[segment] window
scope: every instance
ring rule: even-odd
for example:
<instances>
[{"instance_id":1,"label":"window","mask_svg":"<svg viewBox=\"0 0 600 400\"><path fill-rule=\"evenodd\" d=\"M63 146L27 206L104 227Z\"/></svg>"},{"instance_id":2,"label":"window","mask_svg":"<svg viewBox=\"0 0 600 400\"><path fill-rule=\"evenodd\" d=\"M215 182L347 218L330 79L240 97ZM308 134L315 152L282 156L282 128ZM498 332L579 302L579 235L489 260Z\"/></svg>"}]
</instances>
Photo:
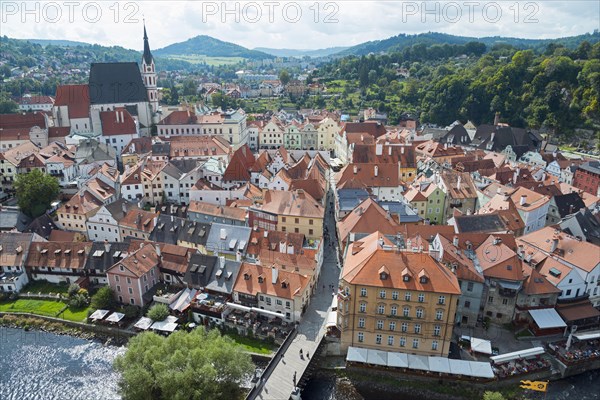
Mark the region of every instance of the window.
<instances>
[{"instance_id":1,"label":"window","mask_svg":"<svg viewBox=\"0 0 600 400\"><path fill-rule=\"evenodd\" d=\"M309 225L313 225L313 221L311 218L309 221Z\"/></svg>"},{"instance_id":2,"label":"window","mask_svg":"<svg viewBox=\"0 0 600 400\"><path fill-rule=\"evenodd\" d=\"M400 338L399 342L401 347L405 347L406 343L406 338L404 337L400 337Z\"/></svg>"},{"instance_id":3,"label":"window","mask_svg":"<svg viewBox=\"0 0 600 400\"><path fill-rule=\"evenodd\" d=\"M465 301L464 306L464 308L468 308L466 309L470 308L470 301Z\"/></svg>"},{"instance_id":4,"label":"window","mask_svg":"<svg viewBox=\"0 0 600 400\"><path fill-rule=\"evenodd\" d=\"M440 336L441 329L440 325L436 325L434 326L433 335L436 336Z\"/></svg>"},{"instance_id":5,"label":"window","mask_svg":"<svg viewBox=\"0 0 600 400\"><path fill-rule=\"evenodd\" d=\"M445 304L445 296L439 296L438 303L439 304Z\"/></svg>"},{"instance_id":6,"label":"window","mask_svg":"<svg viewBox=\"0 0 600 400\"><path fill-rule=\"evenodd\" d=\"M570 296L571 294L571 289L570 289L566 291L566 296Z\"/></svg>"},{"instance_id":7,"label":"window","mask_svg":"<svg viewBox=\"0 0 600 400\"><path fill-rule=\"evenodd\" d=\"M409 315L410 310L409 307L405 306L404 308L403 306L403 315L404 317L408 317Z\"/></svg>"},{"instance_id":8,"label":"window","mask_svg":"<svg viewBox=\"0 0 600 400\"><path fill-rule=\"evenodd\" d=\"M116 286L117 292L121 292L121 288L120 285L118 285Z\"/></svg>"},{"instance_id":9,"label":"window","mask_svg":"<svg viewBox=\"0 0 600 400\"><path fill-rule=\"evenodd\" d=\"M474 284L472 283L474 282L468 282L467 285L467 291L471 292L472 291L473 291Z\"/></svg>"},{"instance_id":10,"label":"window","mask_svg":"<svg viewBox=\"0 0 600 400\"><path fill-rule=\"evenodd\" d=\"M131 284L131 280L130 277L127 277L127 283L130 284Z\"/></svg>"},{"instance_id":11,"label":"window","mask_svg":"<svg viewBox=\"0 0 600 400\"><path fill-rule=\"evenodd\" d=\"M131 297L130 302L133 306L135 304L135 300L136 299L132 298Z\"/></svg>"},{"instance_id":12,"label":"window","mask_svg":"<svg viewBox=\"0 0 600 400\"><path fill-rule=\"evenodd\" d=\"M299 224L299 218L295 218L295 224Z\"/></svg>"},{"instance_id":13,"label":"window","mask_svg":"<svg viewBox=\"0 0 600 400\"><path fill-rule=\"evenodd\" d=\"M493 296L489 296L491 297L488 297L488 303L491 304L492 304L494 299Z\"/></svg>"},{"instance_id":14,"label":"window","mask_svg":"<svg viewBox=\"0 0 600 400\"><path fill-rule=\"evenodd\" d=\"M443 318L443 312L442 310L438 310L437 312L436 310L436 320L442 320Z\"/></svg>"},{"instance_id":15,"label":"window","mask_svg":"<svg viewBox=\"0 0 600 400\"><path fill-rule=\"evenodd\" d=\"M366 303L360 303L360 312L362 313L366 312Z\"/></svg>"},{"instance_id":16,"label":"window","mask_svg":"<svg viewBox=\"0 0 600 400\"><path fill-rule=\"evenodd\" d=\"M382 336L381 334L377 334L376 337L376 344L381 344L382 340Z\"/></svg>"},{"instance_id":17,"label":"window","mask_svg":"<svg viewBox=\"0 0 600 400\"><path fill-rule=\"evenodd\" d=\"M358 323L358 327L360 328L364 328L365 326L365 318L359 318Z\"/></svg>"},{"instance_id":18,"label":"window","mask_svg":"<svg viewBox=\"0 0 600 400\"><path fill-rule=\"evenodd\" d=\"M432 350L437 350L438 346L438 341L434 340L432 342Z\"/></svg>"},{"instance_id":19,"label":"window","mask_svg":"<svg viewBox=\"0 0 600 400\"><path fill-rule=\"evenodd\" d=\"M380 298L385 299L386 297L386 292L385 290L381 290L380 293Z\"/></svg>"},{"instance_id":20,"label":"window","mask_svg":"<svg viewBox=\"0 0 600 400\"><path fill-rule=\"evenodd\" d=\"M405 299L406 301L410 301L411 299L411 294L410 292L406 292L405 295Z\"/></svg>"},{"instance_id":21,"label":"window","mask_svg":"<svg viewBox=\"0 0 600 400\"><path fill-rule=\"evenodd\" d=\"M413 346L411 346L415 349L417 349L419 346L419 339L413 339Z\"/></svg>"},{"instance_id":22,"label":"window","mask_svg":"<svg viewBox=\"0 0 600 400\"><path fill-rule=\"evenodd\" d=\"M503 299L502 302L503 305L507 305L508 303L508 299Z\"/></svg>"},{"instance_id":23,"label":"window","mask_svg":"<svg viewBox=\"0 0 600 400\"><path fill-rule=\"evenodd\" d=\"M361 290L360 294L362 297L366 297L367 295L367 289L365 288L361 288Z\"/></svg>"},{"instance_id":24,"label":"window","mask_svg":"<svg viewBox=\"0 0 600 400\"><path fill-rule=\"evenodd\" d=\"M384 314L385 312L385 305L378 305L378 314Z\"/></svg>"},{"instance_id":25,"label":"window","mask_svg":"<svg viewBox=\"0 0 600 400\"><path fill-rule=\"evenodd\" d=\"M395 331L396 326L396 322L393 321L389 323L389 330L391 331Z\"/></svg>"},{"instance_id":26,"label":"window","mask_svg":"<svg viewBox=\"0 0 600 400\"><path fill-rule=\"evenodd\" d=\"M394 336L390 336L392 335L388 336L388 345L393 346L394 342Z\"/></svg>"},{"instance_id":27,"label":"window","mask_svg":"<svg viewBox=\"0 0 600 400\"><path fill-rule=\"evenodd\" d=\"M397 306L393 305L391 307L391 315L396 316L397 314Z\"/></svg>"},{"instance_id":28,"label":"window","mask_svg":"<svg viewBox=\"0 0 600 400\"><path fill-rule=\"evenodd\" d=\"M115 281L118 282L119 282L119 276L115 276Z\"/></svg>"},{"instance_id":29,"label":"window","mask_svg":"<svg viewBox=\"0 0 600 400\"><path fill-rule=\"evenodd\" d=\"M421 324L415 324L414 329L415 334L420 334L421 332Z\"/></svg>"},{"instance_id":30,"label":"window","mask_svg":"<svg viewBox=\"0 0 600 400\"><path fill-rule=\"evenodd\" d=\"M289 309L291 305L290 301L286 301L286 308Z\"/></svg>"},{"instance_id":31,"label":"window","mask_svg":"<svg viewBox=\"0 0 600 400\"><path fill-rule=\"evenodd\" d=\"M424 310L422 308L418 308L416 312L416 314L417 318L423 318Z\"/></svg>"},{"instance_id":32,"label":"window","mask_svg":"<svg viewBox=\"0 0 600 400\"><path fill-rule=\"evenodd\" d=\"M133 294L133 291L131 287L129 287L128 290L129 294Z\"/></svg>"},{"instance_id":33,"label":"window","mask_svg":"<svg viewBox=\"0 0 600 400\"><path fill-rule=\"evenodd\" d=\"M403 332L407 332L408 328L408 323L403 322L401 325L401 331Z\"/></svg>"},{"instance_id":34,"label":"window","mask_svg":"<svg viewBox=\"0 0 600 400\"><path fill-rule=\"evenodd\" d=\"M363 342L364 340L364 334L363 332L359 332L358 335L358 342Z\"/></svg>"},{"instance_id":35,"label":"window","mask_svg":"<svg viewBox=\"0 0 600 400\"><path fill-rule=\"evenodd\" d=\"M383 328L384 323L383 320L378 320L377 323L377 328L378 330L382 330Z\"/></svg>"},{"instance_id":36,"label":"window","mask_svg":"<svg viewBox=\"0 0 600 400\"><path fill-rule=\"evenodd\" d=\"M398 300L398 291L393 291L392 294L392 299L394 300Z\"/></svg>"},{"instance_id":37,"label":"window","mask_svg":"<svg viewBox=\"0 0 600 400\"><path fill-rule=\"evenodd\" d=\"M418 301L421 303L425 301L425 295L423 294L419 294L418 297Z\"/></svg>"},{"instance_id":38,"label":"window","mask_svg":"<svg viewBox=\"0 0 600 400\"><path fill-rule=\"evenodd\" d=\"M282 306L283 304L282 300L278 299L277 298L276 303L278 306Z\"/></svg>"},{"instance_id":39,"label":"window","mask_svg":"<svg viewBox=\"0 0 600 400\"><path fill-rule=\"evenodd\" d=\"M270 297L266 297L266 303L267 305L271 305L272 303L272 299Z\"/></svg>"}]
</instances>

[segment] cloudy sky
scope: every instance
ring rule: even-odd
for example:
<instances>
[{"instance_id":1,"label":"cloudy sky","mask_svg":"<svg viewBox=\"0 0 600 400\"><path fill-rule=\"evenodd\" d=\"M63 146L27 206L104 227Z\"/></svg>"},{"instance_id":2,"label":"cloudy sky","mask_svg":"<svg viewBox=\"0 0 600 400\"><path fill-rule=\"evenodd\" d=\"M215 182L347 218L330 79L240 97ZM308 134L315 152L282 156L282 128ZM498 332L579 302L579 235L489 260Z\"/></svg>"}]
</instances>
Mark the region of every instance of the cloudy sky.
<instances>
[{"instance_id":1,"label":"cloudy sky","mask_svg":"<svg viewBox=\"0 0 600 400\"><path fill-rule=\"evenodd\" d=\"M557 1L551 0L531 1L505 0L487 1L379 1L257 1L253 2L191 1L74 1L32 2L1 0L1 34L15 38L60 39L121 46L138 50L142 48L142 19L145 18L151 45L155 49L199 35L209 35L221 40L233 42L249 48L261 47L307 49L354 45L365 41L382 39L402 33L411 34L432 31L476 37L489 36L505 36L531 38L552 38L576 35L592 31L600 28L600 4L597 0L583 1Z\"/></svg>"}]
</instances>

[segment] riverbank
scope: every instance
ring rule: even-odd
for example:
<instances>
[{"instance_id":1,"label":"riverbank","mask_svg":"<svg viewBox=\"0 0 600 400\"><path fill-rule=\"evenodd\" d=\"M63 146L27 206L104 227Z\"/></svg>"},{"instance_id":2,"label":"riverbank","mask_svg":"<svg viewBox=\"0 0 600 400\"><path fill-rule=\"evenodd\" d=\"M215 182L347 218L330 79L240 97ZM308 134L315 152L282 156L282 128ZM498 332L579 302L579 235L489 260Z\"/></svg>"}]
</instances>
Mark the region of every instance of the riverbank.
<instances>
[{"instance_id":1,"label":"riverbank","mask_svg":"<svg viewBox=\"0 0 600 400\"><path fill-rule=\"evenodd\" d=\"M126 334L121 330L111 328L103 327L81 323L77 323L48 317L26 314L22 314L0 313L0 327L24 329L26 331L34 330L52 334L69 336L81 339L99 341L105 345L124 346L132 335Z\"/></svg>"}]
</instances>

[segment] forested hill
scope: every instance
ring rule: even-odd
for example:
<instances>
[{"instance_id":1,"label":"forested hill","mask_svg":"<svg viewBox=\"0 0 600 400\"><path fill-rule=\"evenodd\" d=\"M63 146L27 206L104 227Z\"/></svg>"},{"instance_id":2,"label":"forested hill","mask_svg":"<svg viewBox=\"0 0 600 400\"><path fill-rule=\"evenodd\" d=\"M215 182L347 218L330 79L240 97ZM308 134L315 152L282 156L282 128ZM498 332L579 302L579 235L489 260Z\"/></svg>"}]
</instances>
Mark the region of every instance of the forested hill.
<instances>
[{"instance_id":1,"label":"forested hill","mask_svg":"<svg viewBox=\"0 0 600 400\"><path fill-rule=\"evenodd\" d=\"M225 42L205 35L201 35L189 39L183 42L175 43L163 48L154 51L155 55L171 56L176 55L201 55L213 57L239 57L253 59L269 59L275 57L257 50L250 50L244 47L229 42Z\"/></svg>"},{"instance_id":2,"label":"forested hill","mask_svg":"<svg viewBox=\"0 0 600 400\"><path fill-rule=\"evenodd\" d=\"M372 106L389 113L390 122L395 123L401 114L406 112L418 115L423 122L432 122L445 126L456 120L471 120L478 124L492 122L495 112L500 112L503 120L514 126L538 128L545 128L558 134L569 134L576 128L587 128L600 132L600 43L582 42L576 49L571 49L557 45L548 46L543 54L530 50L519 50L507 45L496 46L488 50L484 44L429 46L416 45L391 54L356 57L349 56L322 66L309 78L325 83L328 95L327 106L350 110Z\"/></svg>"},{"instance_id":3,"label":"forested hill","mask_svg":"<svg viewBox=\"0 0 600 400\"><path fill-rule=\"evenodd\" d=\"M546 47L550 44L559 45L572 49L577 47L581 42L586 41L592 44L596 43L600 41L600 32L596 31L595 32L576 36L554 39L530 39L503 37L498 36L478 38L472 37L458 36L435 32L431 32L412 35L401 34L383 40L371 41L350 47L336 54L337 55L367 55L371 53L394 52L416 45L428 46L433 45L463 45L470 42L479 42L484 44L488 47L501 44L507 45L521 49L531 49L538 50Z\"/></svg>"}]
</instances>

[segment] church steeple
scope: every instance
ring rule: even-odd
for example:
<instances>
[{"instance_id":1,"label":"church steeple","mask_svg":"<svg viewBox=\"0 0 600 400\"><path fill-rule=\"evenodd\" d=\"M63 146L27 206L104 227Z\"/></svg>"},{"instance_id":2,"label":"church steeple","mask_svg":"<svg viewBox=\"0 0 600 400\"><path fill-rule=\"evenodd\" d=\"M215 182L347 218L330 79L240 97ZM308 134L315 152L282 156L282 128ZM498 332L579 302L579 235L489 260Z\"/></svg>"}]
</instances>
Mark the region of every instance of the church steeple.
<instances>
[{"instance_id":1,"label":"church steeple","mask_svg":"<svg viewBox=\"0 0 600 400\"><path fill-rule=\"evenodd\" d=\"M144 20L144 48L141 71L144 84L146 88L150 105L153 113L156 114L159 104L158 99L157 76L153 57L151 53Z\"/></svg>"},{"instance_id":2,"label":"church steeple","mask_svg":"<svg viewBox=\"0 0 600 400\"><path fill-rule=\"evenodd\" d=\"M150 48L146 31L145 22L144 23L144 38L143 36L144 43L144 47L143 58L145 65L149 65L153 63L153 57L150 51Z\"/></svg>"}]
</instances>

